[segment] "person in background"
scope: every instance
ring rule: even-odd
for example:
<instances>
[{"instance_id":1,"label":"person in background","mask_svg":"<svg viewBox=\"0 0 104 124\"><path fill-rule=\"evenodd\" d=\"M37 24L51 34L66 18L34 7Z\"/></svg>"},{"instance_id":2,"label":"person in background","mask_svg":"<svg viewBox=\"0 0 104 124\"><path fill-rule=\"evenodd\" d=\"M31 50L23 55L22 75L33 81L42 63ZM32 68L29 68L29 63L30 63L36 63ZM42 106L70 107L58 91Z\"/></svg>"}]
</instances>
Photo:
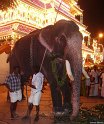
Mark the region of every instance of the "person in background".
<instances>
[{"instance_id":1,"label":"person in background","mask_svg":"<svg viewBox=\"0 0 104 124\"><path fill-rule=\"evenodd\" d=\"M90 78L87 72L84 68L83 66L82 68L82 75L81 88L81 95L84 96L89 96L89 90L90 82Z\"/></svg>"},{"instance_id":2,"label":"person in background","mask_svg":"<svg viewBox=\"0 0 104 124\"><path fill-rule=\"evenodd\" d=\"M104 98L104 68L100 77L102 79L101 92L101 97Z\"/></svg>"},{"instance_id":3,"label":"person in background","mask_svg":"<svg viewBox=\"0 0 104 124\"><path fill-rule=\"evenodd\" d=\"M28 109L26 115L21 119L28 119L30 116L31 112L33 108L33 106L36 106L36 113L35 120L33 121L38 121L39 119L39 111L40 107L39 107L41 96L43 84L44 79L44 75L40 72L39 71L38 67L36 68L35 69L35 73L33 74L32 81L30 81L28 85L31 87L31 92L28 102L29 102L28 105Z\"/></svg>"},{"instance_id":4,"label":"person in background","mask_svg":"<svg viewBox=\"0 0 104 124\"><path fill-rule=\"evenodd\" d=\"M19 100L20 102L22 98L21 87L21 78L19 72L19 67L17 66L16 65L13 69L13 73L11 74L9 74L9 77L8 75L5 81L5 86L8 88L9 92L10 100L11 104L10 105L11 119L15 119L15 118L19 117L16 113L17 103Z\"/></svg>"},{"instance_id":5,"label":"person in background","mask_svg":"<svg viewBox=\"0 0 104 124\"><path fill-rule=\"evenodd\" d=\"M87 76L86 77L86 95L88 98L90 91L90 69L88 69L90 68L86 69Z\"/></svg>"},{"instance_id":6,"label":"person in background","mask_svg":"<svg viewBox=\"0 0 104 124\"><path fill-rule=\"evenodd\" d=\"M94 66L92 70L91 71L91 77L94 78L93 84L94 88L93 86L94 90L92 96L98 96L98 85L99 87L98 81L99 73L97 67L98 66Z\"/></svg>"},{"instance_id":7,"label":"person in background","mask_svg":"<svg viewBox=\"0 0 104 124\"><path fill-rule=\"evenodd\" d=\"M83 74L82 72L81 81L80 90L81 88L80 93L81 96L86 96L86 79L84 75Z\"/></svg>"}]
</instances>

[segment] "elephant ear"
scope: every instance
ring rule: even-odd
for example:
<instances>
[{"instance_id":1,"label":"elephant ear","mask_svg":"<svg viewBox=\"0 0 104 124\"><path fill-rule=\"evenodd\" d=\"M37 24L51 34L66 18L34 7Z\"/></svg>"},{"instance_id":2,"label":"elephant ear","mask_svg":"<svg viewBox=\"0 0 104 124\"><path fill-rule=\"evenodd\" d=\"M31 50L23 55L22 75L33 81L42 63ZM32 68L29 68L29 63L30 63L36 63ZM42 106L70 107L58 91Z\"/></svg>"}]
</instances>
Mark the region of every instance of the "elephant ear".
<instances>
[{"instance_id":1,"label":"elephant ear","mask_svg":"<svg viewBox=\"0 0 104 124\"><path fill-rule=\"evenodd\" d=\"M58 57L60 58L64 56L65 49L67 45L67 39L63 32L59 32L61 33L59 34L56 36L55 36L53 40L55 44L53 48L53 54L54 52L57 56Z\"/></svg>"},{"instance_id":2,"label":"elephant ear","mask_svg":"<svg viewBox=\"0 0 104 124\"><path fill-rule=\"evenodd\" d=\"M48 52L52 52L53 50L53 43L51 37L53 26L54 25L50 25L42 29L41 30L41 31L39 35L39 39L38 37L40 43L47 49L50 51Z\"/></svg>"}]
</instances>

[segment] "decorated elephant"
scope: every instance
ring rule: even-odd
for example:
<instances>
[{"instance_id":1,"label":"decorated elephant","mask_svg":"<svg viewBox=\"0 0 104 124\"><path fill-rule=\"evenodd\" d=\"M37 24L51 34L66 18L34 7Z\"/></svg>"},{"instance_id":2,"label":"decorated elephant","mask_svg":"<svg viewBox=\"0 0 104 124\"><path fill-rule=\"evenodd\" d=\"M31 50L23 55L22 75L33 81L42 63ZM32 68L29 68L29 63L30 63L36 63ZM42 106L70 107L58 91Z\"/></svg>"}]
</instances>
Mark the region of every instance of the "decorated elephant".
<instances>
[{"instance_id":1,"label":"decorated elephant","mask_svg":"<svg viewBox=\"0 0 104 124\"><path fill-rule=\"evenodd\" d=\"M10 71L12 72L13 67L18 65L20 67L27 77L28 77L33 74L34 70L36 66L40 67L41 70L40 71L44 74L50 85L51 93L52 97L53 107L55 111L59 111L56 109L61 107L59 106L62 106L60 95L60 94L57 89L57 82L53 71L52 70L52 61L55 59L59 58L63 60L67 60L69 61L72 68L72 73L74 77L74 81L71 82L72 91L71 92L72 114L71 112L70 118L72 119L77 116L78 112L79 112L80 88L80 82L82 70L82 54L81 50L82 46L82 36L77 25L74 22L65 20L61 20L52 25L50 25L44 28L36 30L18 40L15 45L13 49L9 58L10 66Z\"/></svg>"}]
</instances>

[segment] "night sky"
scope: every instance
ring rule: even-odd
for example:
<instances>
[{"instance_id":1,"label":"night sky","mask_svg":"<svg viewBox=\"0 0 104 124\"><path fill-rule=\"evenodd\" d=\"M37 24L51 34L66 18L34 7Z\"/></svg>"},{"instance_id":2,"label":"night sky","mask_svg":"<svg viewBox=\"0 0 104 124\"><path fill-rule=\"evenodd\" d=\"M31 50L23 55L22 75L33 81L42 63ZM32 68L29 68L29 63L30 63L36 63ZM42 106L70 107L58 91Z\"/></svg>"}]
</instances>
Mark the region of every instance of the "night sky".
<instances>
[{"instance_id":1,"label":"night sky","mask_svg":"<svg viewBox=\"0 0 104 124\"><path fill-rule=\"evenodd\" d=\"M104 0L79 0L78 5L79 3L80 7L84 12L83 11L84 19L84 24L89 27L86 29L90 32L92 37L97 37L99 32L103 32L104 34Z\"/></svg>"}]
</instances>

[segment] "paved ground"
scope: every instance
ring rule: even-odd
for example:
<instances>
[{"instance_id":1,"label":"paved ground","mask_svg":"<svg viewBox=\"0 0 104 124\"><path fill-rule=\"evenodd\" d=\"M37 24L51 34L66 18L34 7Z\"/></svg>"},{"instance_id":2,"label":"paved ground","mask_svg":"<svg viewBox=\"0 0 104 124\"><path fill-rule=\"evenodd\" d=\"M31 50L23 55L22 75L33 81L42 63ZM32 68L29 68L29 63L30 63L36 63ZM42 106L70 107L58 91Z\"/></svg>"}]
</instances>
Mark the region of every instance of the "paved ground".
<instances>
[{"instance_id":1,"label":"paved ground","mask_svg":"<svg viewBox=\"0 0 104 124\"><path fill-rule=\"evenodd\" d=\"M10 103L6 101L6 97L7 91L5 87L4 86L0 86L0 124L53 124L54 122L52 111L52 103L51 99L50 95L51 97L49 86L44 87L46 88L46 89L42 95L42 97L40 107L40 120L37 122L32 121L34 120L35 107L33 110L31 115L31 119L27 120L28 121L23 121L21 118L25 115L27 107L27 103L26 100L19 102L17 109L17 111L20 116L21 117L17 120L10 120L10 114L9 107ZM91 98L81 97L80 100L82 107L86 107L89 108L97 104L104 104L104 99L96 98ZM28 96L30 92L30 89L28 86ZM61 123L62 124L70 124L69 122L67 123L63 123L65 122ZM57 124L59 124L58 122Z\"/></svg>"}]
</instances>

